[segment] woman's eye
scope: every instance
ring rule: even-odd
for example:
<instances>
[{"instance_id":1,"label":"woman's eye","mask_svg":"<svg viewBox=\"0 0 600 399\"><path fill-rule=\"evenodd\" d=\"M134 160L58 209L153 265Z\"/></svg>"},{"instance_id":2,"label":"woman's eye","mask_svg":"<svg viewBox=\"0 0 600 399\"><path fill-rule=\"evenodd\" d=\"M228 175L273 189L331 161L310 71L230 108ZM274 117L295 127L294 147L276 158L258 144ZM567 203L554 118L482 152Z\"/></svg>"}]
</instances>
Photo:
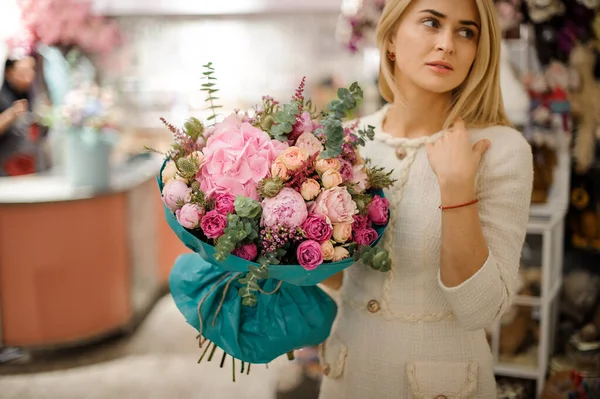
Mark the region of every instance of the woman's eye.
<instances>
[{"instance_id":1,"label":"woman's eye","mask_svg":"<svg viewBox=\"0 0 600 399\"><path fill-rule=\"evenodd\" d=\"M439 27L439 23L437 20L430 18L428 18L423 22L425 26L427 26L431 28L437 28Z\"/></svg>"},{"instance_id":2,"label":"woman's eye","mask_svg":"<svg viewBox=\"0 0 600 399\"><path fill-rule=\"evenodd\" d=\"M475 33L473 30L469 29L464 29L459 32L459 34L468 39L471 39L475 37Z\"/></svg>"}]
</instances>

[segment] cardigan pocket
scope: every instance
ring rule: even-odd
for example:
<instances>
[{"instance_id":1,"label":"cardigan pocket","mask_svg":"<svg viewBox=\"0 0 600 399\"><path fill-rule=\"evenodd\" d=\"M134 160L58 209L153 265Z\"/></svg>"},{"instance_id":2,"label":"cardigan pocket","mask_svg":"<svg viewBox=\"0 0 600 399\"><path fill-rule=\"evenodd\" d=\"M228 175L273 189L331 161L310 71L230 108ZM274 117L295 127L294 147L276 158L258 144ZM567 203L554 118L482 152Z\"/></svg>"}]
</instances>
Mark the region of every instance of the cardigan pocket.
<instances>
[{"instance_id":1,"label":"cardigan pocket","mask_svg":"<svg viewBox=\"0 0 600 399\"><path fill-rule=\"evenodd\" d=\"M407 380L408 380L413 399L432 399L436 398L445 399L475 399L478 382L478 365L474 362L413 362L406 365Z\"/></svg>"},{"instance_id":2,"label":"cardigan pocket","mask_svg":"<svg viewBox=\"0 0 600 399\"><path fill-rule=\"evenodd\" d=\"M339 338L336 333L333 333L326 341L319 346L319 358L323 373L326 377L333 379L339 378L343 373L345 366L347 354L347 347Z\"/></svg>"}]
</instances>

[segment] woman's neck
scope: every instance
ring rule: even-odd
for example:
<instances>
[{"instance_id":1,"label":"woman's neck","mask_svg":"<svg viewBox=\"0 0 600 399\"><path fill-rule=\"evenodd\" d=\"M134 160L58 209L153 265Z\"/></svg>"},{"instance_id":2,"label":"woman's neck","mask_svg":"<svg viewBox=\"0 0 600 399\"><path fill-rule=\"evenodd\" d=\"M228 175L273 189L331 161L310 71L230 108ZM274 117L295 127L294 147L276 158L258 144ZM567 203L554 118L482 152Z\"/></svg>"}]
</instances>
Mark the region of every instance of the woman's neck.
<instances>
[{"instance_id":1,"label":"woman's neck","mask_svg":"<svg viewBox=\"0 0 600 399\"><path fill-rule=\"evenodd\" d=\"M413 138L425 136L430 136L442 130L447 116L451 99L451 94L442 94L427 92L420 90L406 90L402 89L400 98L396 97L393 103L389 108L384 118L383 126L383 130L396 137L400 137Z\"/></svg>"}]
</instances>

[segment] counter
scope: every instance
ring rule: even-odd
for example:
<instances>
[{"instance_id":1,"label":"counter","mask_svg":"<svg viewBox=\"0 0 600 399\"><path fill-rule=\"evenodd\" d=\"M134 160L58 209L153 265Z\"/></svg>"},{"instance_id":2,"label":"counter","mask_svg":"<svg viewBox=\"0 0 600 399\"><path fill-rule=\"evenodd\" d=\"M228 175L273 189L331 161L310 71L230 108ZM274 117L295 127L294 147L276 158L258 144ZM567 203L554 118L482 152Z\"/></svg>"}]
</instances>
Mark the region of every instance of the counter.
<instances>
[{"instance_id":1,"label":"counter","mask_svg":"<svg viewBox=\"0 0 600 399\"><path fill-rule=\"evenodd\" d=\"M121 330L128 330L138 317L147 312L167 285L168 275L176 257L188 250L171 231L163 216L162 205L155 178L162 161L160 157L142 156L116 167L112 172L110 189L104 192L94 192L85 188L71 188L62 176L53 173L0 179L0 345L33 348L50 348L72 346L87 343Z\"/></svg>"}]
</instances>

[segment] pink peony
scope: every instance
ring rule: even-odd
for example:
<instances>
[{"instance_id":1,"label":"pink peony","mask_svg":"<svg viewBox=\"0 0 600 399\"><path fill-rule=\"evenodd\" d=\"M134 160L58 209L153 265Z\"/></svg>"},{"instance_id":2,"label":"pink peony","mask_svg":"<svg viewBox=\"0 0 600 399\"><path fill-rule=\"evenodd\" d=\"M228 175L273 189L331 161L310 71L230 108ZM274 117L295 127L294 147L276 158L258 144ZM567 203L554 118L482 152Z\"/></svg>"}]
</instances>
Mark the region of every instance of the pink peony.
<instances>
[{"instance_id":1,"label":"pink peony","mask_svg":"<svg viewBox=\"0 0 600 399\"><path fill-rule=\"evenodd\" d=\"M203 218L201 222L201 227L206 237L214 239L220 237L223 233L227 225L227 217L217 212L216 210L212 210L206 214Z\"/></svg>"},{"instance_id":2,"label":"pink peony","mask_svg":"<svg viewBox=\"0 0 600 399\"><path fill-rule=\"evenodd\" d=\"M333 230L331 224L327 222L326 218L322 216L318 215L310 214L306 220L303 224L302 227L308 239L316 241L320 243L331 239Z\"/></svg>"},{"instance_id":3,"label":"pink peony","mask_svg":"<svg viewBox=\"0 0 600 399\"><path fill-rule=\"evenodd\" d=\"M355 230L359 230L364 228L369 227L369 220L368 216L364 215L355 215L353 224L352 225L352 229Z\"/></svg>"},{"instance_id":4,"label":"pink peony","mask_svg":"<svg viewBox=\"0 0 600 399\"><path fill-rule=\"evenodd\" d=\"M368 210L368 214L369 218L374 224L379 225L384 225L388 222L389 201L385 198L375 195L369 206Z\"/></svg>"},{"instance_id":5,"label":"pink peony","mask_svg":"<svg viewBox=\"0 0 600 399\"><path fill-rule=\"evenodd\" d=\"M263 210L261 224L268 227L284 225L290 228L295 228L301 226L306 220L308 216L308 212L306 204L301 194L290 188L283 188L275 197L263 199L262 206Z\"/></svg>"},{"instance_id":6,"label":"pink peony","mask_svg":"<svg viewBox=\"0 0 600 399\"><path fill-rule=\"evenodd\" d=\"M191 197L192 189L188 187L186 183L176 180L172 180L165 184L162 191L162 198L164 203L171 211L175 211L185 204L191 202Z\"/></svg>"},{"instance_id":7,"label":"pink peony","mask_svg":"<svg viewBox=\"0 0 600 399\"><path fill-rule=\"evenodd\" d=\"M356 204L347 190L346 187L339 187L339 186L321 192L311 207L310 211L318 215L327 216L332 223L352 223L354 215L358 212Z\"/></svg>"},{"instance_id":8,"label":"pink peony","mask_svg":"<svg viewBox=\"0 0 600 399\"><path fill-rule=\"evenodd\" d=\"M239 120L235 114L230 116L216 126L214 131L208 139L203 151L205 158L203 165L197 179L200 183L202 191L209 196L219 193L228 193L235 196L242 195L257 200L259 196L256 189L259 182L269 174L271 163L287 148L287 144L271 139L267 133Z\"/></svg>"},{"instance_id":9,"label":"pink peony","mask_svg":"<svg viewBox=\"0 0 600 399\"><path fill-rule=\"evenodd\" d=\"M378 237L378 233L372 228L368 227L354 232L353 237L354 241L361 245L365 245L370 246Z\"/></svg>"},{"instance_id":10,"label":"pink peony","mask_svg":"<svg viewBox=\"0 0 600 399\"><path fill-rule=\"evenodd\" d=\"M178 221L182 226L188 229L196 229L199 225L203 215L204 215L204 209L196 204L188 203L181 208L176 210L175 214Z\"/></svg>"},{"instance_id":11,"label":"pink peony","mask_svg":"<svg viewBox=\"0 0 600 399\"><path fill-rule=\"evenodd\" d=\"M321 142L313 133L306 132L299 136L295 144L299 148L300 148L306 151L309 156L320 153L324 150L323 144Z\"/></svg>"},{"instance_id":12,"label":"pink peony","mask_svg":"<svg viewBox=\"0 0 600 399\"><path fill-rule=\"evenodd\" d=\"M299 264L306 270L313 270L324 262L321 246L318 242L312 240L308 240L302 242L298 247L296 253Z\"/></svg>"},{"instance_id":13,"label":"pink peony","mask_svg":"<svg viewBox=\"0 0 600 399\"><path fill-rule=\"evenodd\" d=\"M234 203L236 197L230 194L219 194L215 196L215 205L214 209L219 213L225 215L229 213L235 213Z\"/></svg>"},{"instance_id":14,"label":"pink peony","mask_svg":"<svg viewBox=\"0 0 600 399\"><path fill-rule=\"evenodd\" d=\"M253 261L257 258L258 252L258 250L256 244L252 243L244 245L242 247L236 248L233 252L232 250L232 254L241 258L249 261Z\"/></svg>"},{"instance_id":15,"label":"pink peony","mask_svg":"<svg viewBox=\"0 0 600 399\"><path fill-rule=\"evenodd\" d=\"M369 188L367 171L365 165L358 164L353 167L353 173L351 181L355 186L355 189L360 193L364 192Z\"/></svg>"}]
</instances>

